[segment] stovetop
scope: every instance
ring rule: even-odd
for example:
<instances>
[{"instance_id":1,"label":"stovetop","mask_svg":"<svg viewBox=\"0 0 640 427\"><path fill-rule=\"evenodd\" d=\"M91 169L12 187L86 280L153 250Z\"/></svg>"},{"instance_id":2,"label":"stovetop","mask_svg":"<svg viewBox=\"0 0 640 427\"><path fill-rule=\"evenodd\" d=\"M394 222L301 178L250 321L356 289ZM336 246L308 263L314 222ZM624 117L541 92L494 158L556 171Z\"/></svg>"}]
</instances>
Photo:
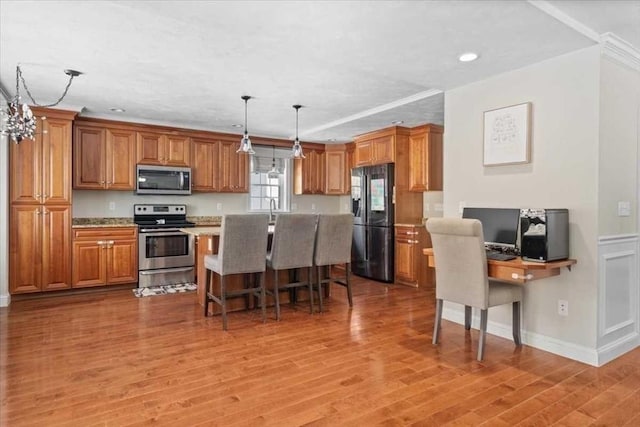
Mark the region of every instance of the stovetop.
<instances>
[{"instance_id":1,"label":"stovetop","mask_svg":"<svg viewBox=\"0 0 640 427\"><path fill-rule=\"evenodd\" d=\"M141 228L153 229L176 228L182 228L195 227L195 223L186 220L186 205L148 205L136 204L134 207L134 223Z\"/></svg>"}]
</instances>

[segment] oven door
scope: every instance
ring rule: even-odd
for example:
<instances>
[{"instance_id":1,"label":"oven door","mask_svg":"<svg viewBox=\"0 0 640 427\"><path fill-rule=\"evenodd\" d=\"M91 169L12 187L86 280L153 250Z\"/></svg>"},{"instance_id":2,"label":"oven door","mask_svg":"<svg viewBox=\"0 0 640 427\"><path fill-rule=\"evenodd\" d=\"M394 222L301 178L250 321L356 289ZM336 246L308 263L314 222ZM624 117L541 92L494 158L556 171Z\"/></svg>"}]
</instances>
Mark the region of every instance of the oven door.
<instances>
[{"instance_id":1,"label":"oven door","mask_svg":"<svg viewBox=\"0 0 640 427\"><path fill-rule=\"evenodd\" d=\"M160 231L145 231L139 233L139 270L161 269L193 266L195 261L194 248L194 236L180 231Z\"/></svg>"}]
</instances>

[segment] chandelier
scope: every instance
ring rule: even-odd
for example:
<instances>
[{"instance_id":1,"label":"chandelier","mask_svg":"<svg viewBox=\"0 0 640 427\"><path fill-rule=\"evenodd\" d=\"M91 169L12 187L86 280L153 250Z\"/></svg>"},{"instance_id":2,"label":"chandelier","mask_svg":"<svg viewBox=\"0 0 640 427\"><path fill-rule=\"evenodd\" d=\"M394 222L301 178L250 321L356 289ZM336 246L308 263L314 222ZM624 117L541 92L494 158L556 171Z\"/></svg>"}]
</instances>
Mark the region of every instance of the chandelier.
<instances>
[{"instance_id":1,"label":"chandelier","mask_svg":"<svg viewBox=\"0 0 640 427\"><path fill-rule=\"evenodd\" d=\"M276 167L275 158L275 146L272 146L272 161L271 168L267 173L268 178L272 179L277 178L279 177L280 173L279 169Z\"/></svg>"},{"instance_id":2,"label":"chandelier","mask_svg":"<svg viewBox=\"0 0 640 427\"><path fill-rule=\"evenodd\" d=\"M256 154L252 147L250 138L249 137L247 127L247 106L248 100L252 98L251 96L245 95L240 98L243 99L245 103L245 115L244 132L243 136L241 140L240 146L236 152L239 153Z\"/></svg>"},{"instance_id":3,"label":"chandelier","mask_svg":"<svg viewBox=\"0 0 640 427\"><path fill-rule=\"evenodd\" d=\"M30 92L19 65L16 68L16 92L14 97L8 104L6 111L2 111L2 115L6 116L2 124L1 134L9 136L17 145L25 138L33 139L36 129L36 118L27 104L21 104L20 89L21 82L33 105L41 107L52 107L57 105L63 100L67 93L74 78L82 74L81 72L65 68L64 73L69 76L69 80L60 98L54 103L46 105L42 105L37 103Z\"/></svg>"},{"instance_id":4,"label":"chandelier","mask_svg":"<svg viewBox=\"0 0 640 427\"><path fill-rule=\"evenodd\" d=\"M297 104L292 106L296 111L296 134L293 147L292 148L292 157L295 158L306 158L303 153L302 147L299 140L298 135L298 115L299 109L303 106Z\"/></svg>"}]
</instances>

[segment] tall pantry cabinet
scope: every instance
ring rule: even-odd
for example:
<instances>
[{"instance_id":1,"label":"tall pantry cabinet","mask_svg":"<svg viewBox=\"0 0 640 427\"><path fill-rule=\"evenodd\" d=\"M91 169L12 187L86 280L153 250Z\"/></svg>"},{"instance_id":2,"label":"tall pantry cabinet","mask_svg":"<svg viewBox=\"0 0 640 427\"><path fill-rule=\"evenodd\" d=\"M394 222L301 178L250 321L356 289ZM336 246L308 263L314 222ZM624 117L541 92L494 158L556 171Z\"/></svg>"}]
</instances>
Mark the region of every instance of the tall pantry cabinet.
<instances>
[{"instance_id":1,"label":"tall pantry cabinet","mask_svg":"<svg viewBox=\"0 0 640 427\"><path fill-rule=\"evenodd\" d=\"M58 290L71 288L71 228L72 214L71 210L72 194L72 121L77 113L73 112L33 107L33 112L37 119L36 135L34 140L25 139L20 144L10 143L9 173L10 199L9 268L9 289L12 294Z\"/></svg>"}]
</instances>

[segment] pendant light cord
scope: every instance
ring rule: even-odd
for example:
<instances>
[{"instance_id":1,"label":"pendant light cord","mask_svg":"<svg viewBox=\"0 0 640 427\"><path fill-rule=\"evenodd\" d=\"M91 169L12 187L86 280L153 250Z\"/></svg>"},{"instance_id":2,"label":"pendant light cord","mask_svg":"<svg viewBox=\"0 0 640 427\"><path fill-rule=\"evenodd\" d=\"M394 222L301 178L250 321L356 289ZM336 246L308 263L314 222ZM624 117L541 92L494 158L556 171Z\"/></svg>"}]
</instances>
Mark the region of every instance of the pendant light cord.
<instances>
[{"instance_id":1,"label":"pendant light cord","mask_svg":"<svg viewBox=\"0 0 640 427\"><path fill-rule=\"evenodd\" d=\"M20 66L17 66L16 71L16 97L18 97L19 91L19 82L20 80L34 106L45 107L53 107L58 105L64 98L66 96L69 89L75 76L72 72L63 93L55 103L44 105L38 104L30 92L22 73Z\"/></svg>"}]
</instances>

